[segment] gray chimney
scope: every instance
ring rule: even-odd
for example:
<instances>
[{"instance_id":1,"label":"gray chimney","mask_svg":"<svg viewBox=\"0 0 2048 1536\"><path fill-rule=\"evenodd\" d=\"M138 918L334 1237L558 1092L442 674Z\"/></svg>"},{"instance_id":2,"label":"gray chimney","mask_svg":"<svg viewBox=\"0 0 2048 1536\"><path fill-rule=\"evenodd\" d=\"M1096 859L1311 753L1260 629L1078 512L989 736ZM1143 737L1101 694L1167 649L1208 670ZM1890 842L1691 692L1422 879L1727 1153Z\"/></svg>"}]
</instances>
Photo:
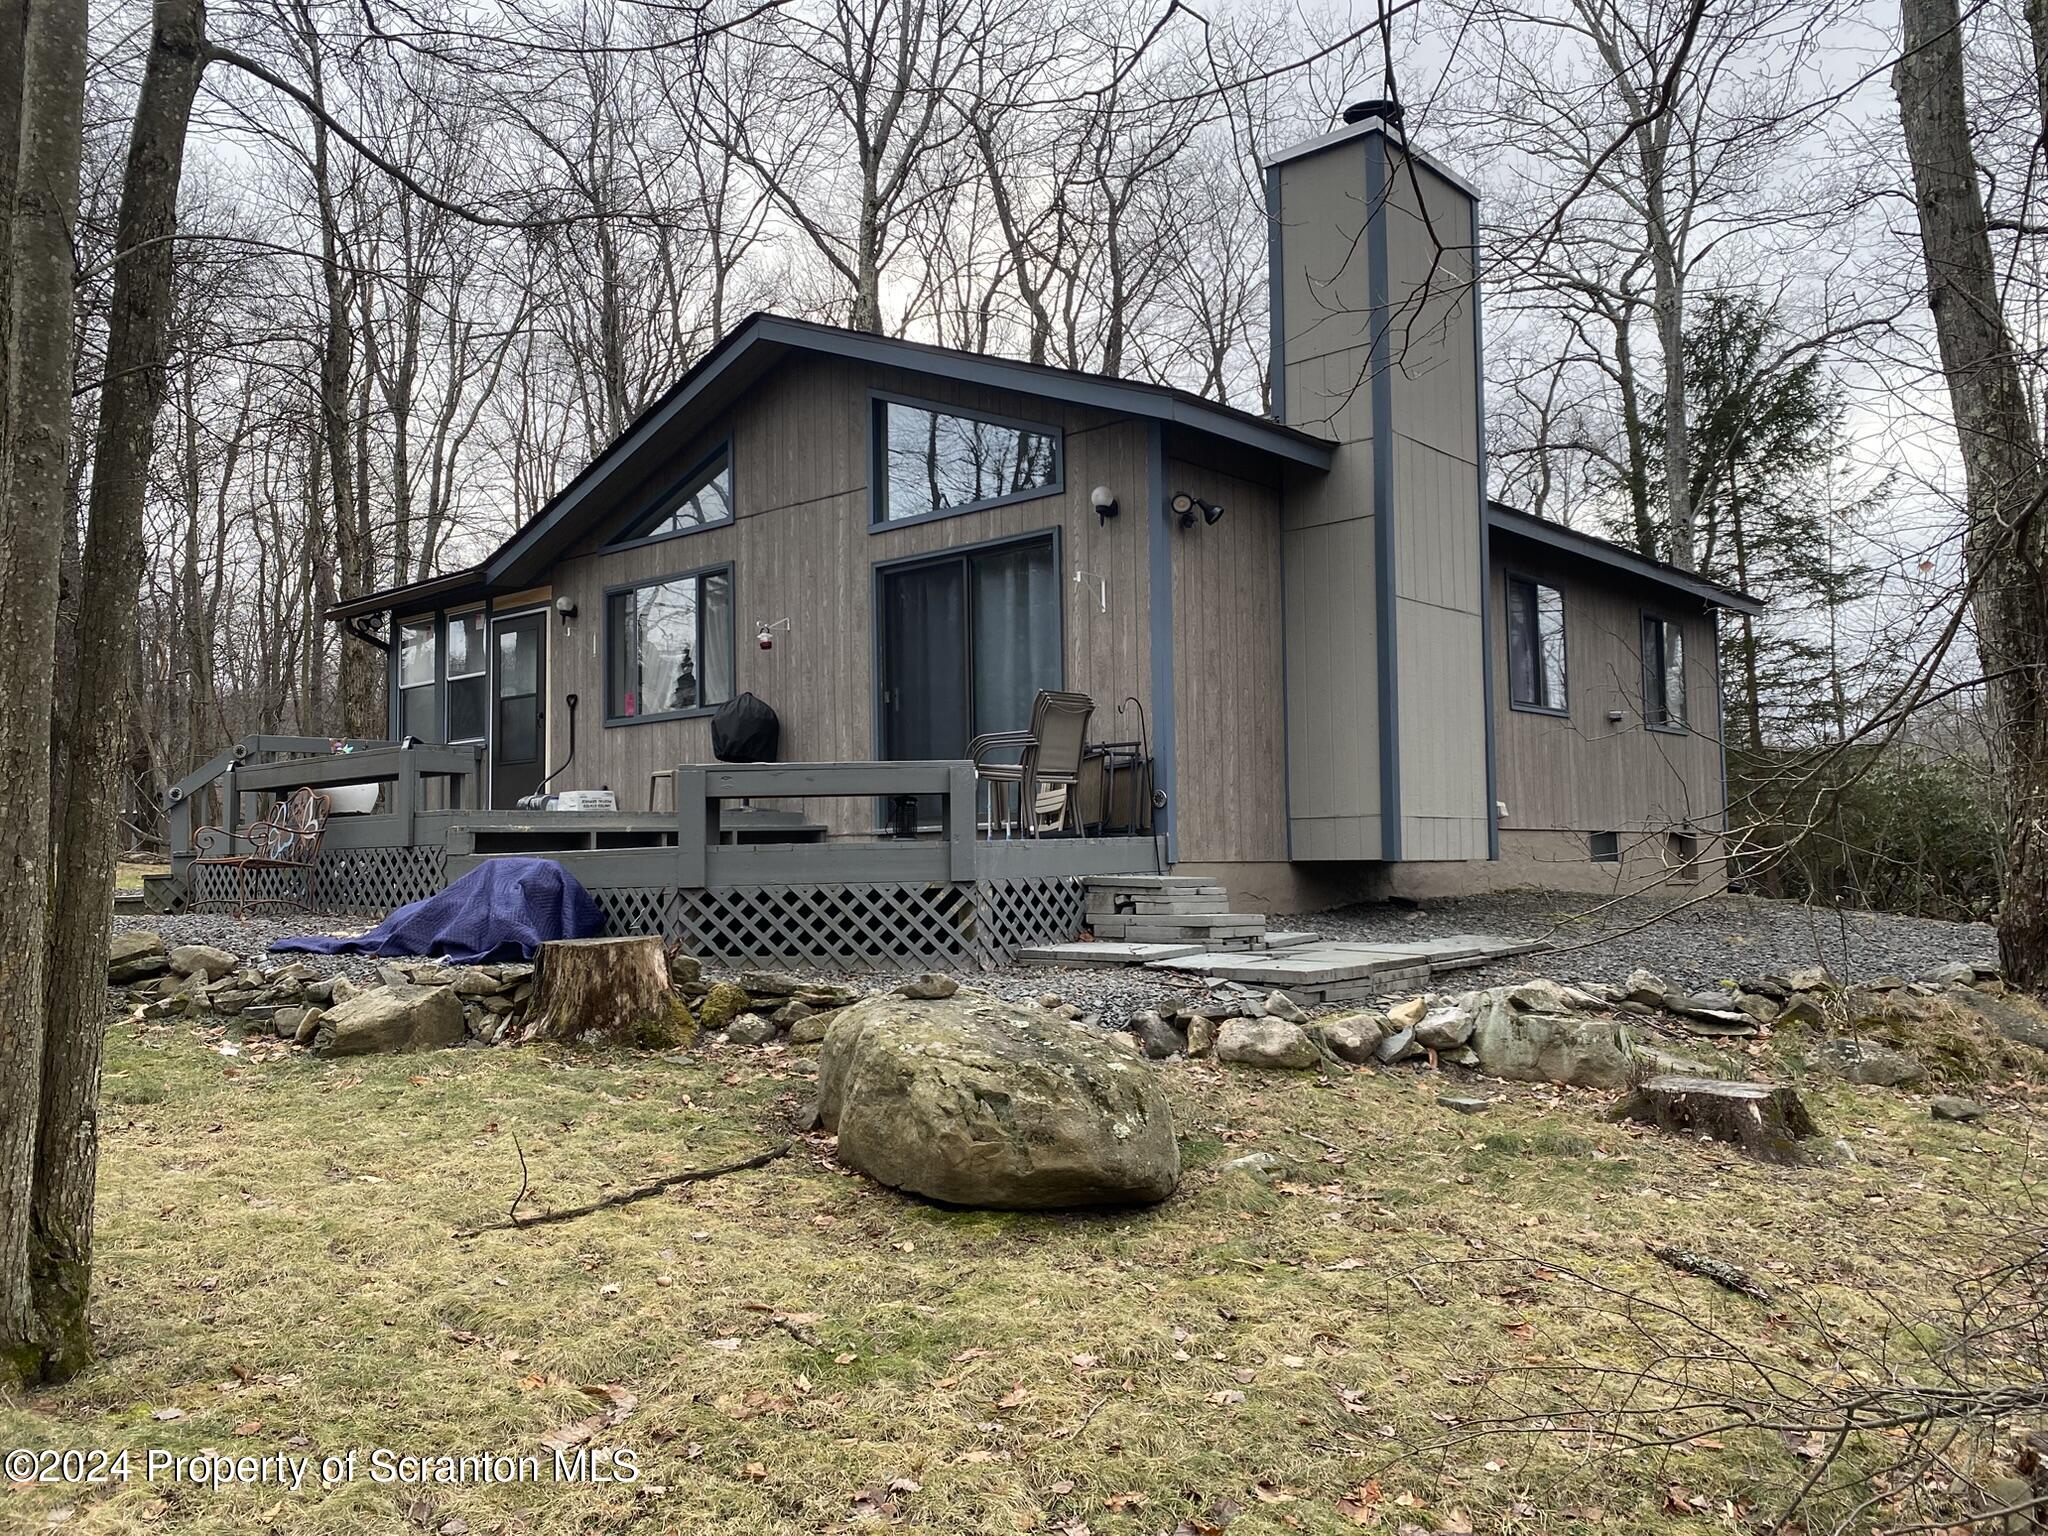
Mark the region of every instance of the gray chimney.
<instances>
[{"instance_id":1,"label":"gray chimney","mask_svg":"<svg viewBox=\"0 0 2048 1536\"><path fill-rule=\"evenodd\" d=\"M1294 859L1458 860L1490 857L1486 686L1484 478L1475 251L1479 206L1471 186L1406 143L1398 102L1369 99L1346 109L1343 126L1273 157L1266 165L1271 297L1271 387L1275 416L1338 445L1331 471L1287 486L1282 555L1287 624L1290 840Z\"/></svg>"}]
</instances>

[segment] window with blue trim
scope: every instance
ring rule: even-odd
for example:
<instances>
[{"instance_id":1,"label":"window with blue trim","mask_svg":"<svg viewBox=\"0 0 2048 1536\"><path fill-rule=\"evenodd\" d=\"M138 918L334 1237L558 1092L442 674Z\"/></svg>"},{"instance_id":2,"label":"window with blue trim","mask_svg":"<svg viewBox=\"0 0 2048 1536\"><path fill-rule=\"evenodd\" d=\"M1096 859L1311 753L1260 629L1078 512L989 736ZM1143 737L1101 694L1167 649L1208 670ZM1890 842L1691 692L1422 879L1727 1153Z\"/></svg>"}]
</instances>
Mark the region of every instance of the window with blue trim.
<instances>
[{"instance_id":1,"label":"window with blue trim","mask_svg":"<svg viewBox=\"0 0 2048 1536\"><path fill-rule=\"evenodd\" d=\"M877 478L876 521L886 524L943 515L1050 493L1060 489L1062 472L1061 436L1054 428L939 410L894 400L877 399L875 445L884 462Z\"/></svg>"},{"instance_id":2,"label":"window with blue trim","mask_svg":"<svg viewBox=\"0 0 2048 1536\"><path fill-rule=\"evenodd\" d=\"M723 448L658 497L652 506L628 523L609 542L614 545L633 543L674 536L733 521L734 513L729 451Z\"/></svg>"}]
</instances>

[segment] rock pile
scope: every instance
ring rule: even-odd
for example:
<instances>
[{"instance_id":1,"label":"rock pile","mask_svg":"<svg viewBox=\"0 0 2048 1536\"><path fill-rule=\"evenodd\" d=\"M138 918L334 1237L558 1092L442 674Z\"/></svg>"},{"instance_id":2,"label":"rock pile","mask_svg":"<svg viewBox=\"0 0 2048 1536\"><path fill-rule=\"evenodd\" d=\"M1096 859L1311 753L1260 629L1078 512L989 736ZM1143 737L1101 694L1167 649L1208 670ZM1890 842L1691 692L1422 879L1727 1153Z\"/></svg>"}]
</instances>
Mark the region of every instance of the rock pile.
<instances>
[{"instance_id":1,"label":"rock pile","mask_svg":"<svg viewBox=\"0 0 2048 1536\"><path fill-rule=\"evenodd\" d=\"M472 1040L490 1044L516 1033L532 994L532 966L523 964L459 967L430 963L380 965L375 986L321 974L302 960L270 967L245 961L226 950L204 945L166 946L160 935L141 929L116 936L110 945L108 983L123 988L145 1018L189 1017L207 1014L239 1019L249 1026L266 1026L278 1037L329 1055L430 1048Z\"/></svg>"}]
</instances>

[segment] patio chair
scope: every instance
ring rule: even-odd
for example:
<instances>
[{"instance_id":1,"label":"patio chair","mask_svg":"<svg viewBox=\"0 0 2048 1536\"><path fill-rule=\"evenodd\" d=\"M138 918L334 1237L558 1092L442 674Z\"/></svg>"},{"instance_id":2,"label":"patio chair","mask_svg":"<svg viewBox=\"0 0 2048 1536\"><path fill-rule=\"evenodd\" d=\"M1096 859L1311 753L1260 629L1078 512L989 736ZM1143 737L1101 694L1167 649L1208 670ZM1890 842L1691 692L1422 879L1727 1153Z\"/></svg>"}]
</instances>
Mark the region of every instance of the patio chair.
<instances>
[{"instance_id":1,"label":"patio chair","mask_svg":"<svg viewBox=\"0 0 2048 1536\"><path fill-rule=\"evenodd\" d=\"M193 868L211 867L233 870L235 889L235 916L240 921L255 907L269 905L296 906L310 912L315 901L317 860L331 810L330 796L309 787L300 787L276 802L268 816L251 824L243 835L253 851L247 854L208 854L193 860ZM298 873L299 896L256 896L253 876L267 872ZM194 845L203 849L209 845L234 847L234 830L203 826L193 834Z\"/></svg>"},{"instance_id":2,"label":"patio chair","mask_svg":"<svg viewBox=\"0 0 2048 1536\"><path fill-rule=\"evenodd\" d=\"M1041 690L1034 699L1028 730L982 734L969 743L968 756L973 761L978 781L991 785L990 835L999 819L1008 827L1011 819L997 813L997 800L1006 799L1009 785L1018 786L1016 825L1027 837L1064 828L1078 833L1078 785L1093 700L1086 694ZM993 756L1013 750L1019 753L1016 763L991 761Z\"/></svg>"}]
</instances>

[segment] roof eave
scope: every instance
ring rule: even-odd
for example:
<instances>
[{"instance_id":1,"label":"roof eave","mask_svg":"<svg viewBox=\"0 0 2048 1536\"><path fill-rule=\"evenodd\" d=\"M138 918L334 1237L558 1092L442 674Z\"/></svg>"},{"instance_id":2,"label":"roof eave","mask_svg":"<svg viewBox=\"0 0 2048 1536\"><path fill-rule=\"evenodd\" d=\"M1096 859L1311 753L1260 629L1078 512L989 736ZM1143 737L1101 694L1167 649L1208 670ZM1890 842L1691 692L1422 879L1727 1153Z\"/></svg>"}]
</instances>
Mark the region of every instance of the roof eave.
<instances>
[{"instance_id":1,"label":"roof eave","mask_svg":"<svg viewBox=\"0 0 2048 1536\"><path fill-rule=\"evenodd\" d=\"M1637 553L1619 545L1516 510L1495 504L1488 507L1487 521L1490 528L1599 563L1723 609L1754 617L1764 612L1767 604L1750 594L1720 584Z\"/></svg>"}]
</instances>

